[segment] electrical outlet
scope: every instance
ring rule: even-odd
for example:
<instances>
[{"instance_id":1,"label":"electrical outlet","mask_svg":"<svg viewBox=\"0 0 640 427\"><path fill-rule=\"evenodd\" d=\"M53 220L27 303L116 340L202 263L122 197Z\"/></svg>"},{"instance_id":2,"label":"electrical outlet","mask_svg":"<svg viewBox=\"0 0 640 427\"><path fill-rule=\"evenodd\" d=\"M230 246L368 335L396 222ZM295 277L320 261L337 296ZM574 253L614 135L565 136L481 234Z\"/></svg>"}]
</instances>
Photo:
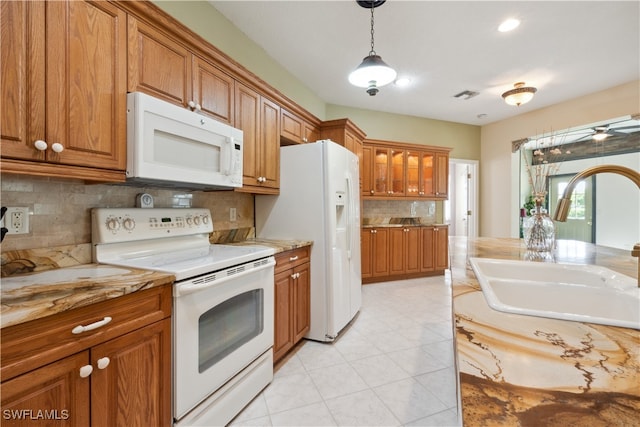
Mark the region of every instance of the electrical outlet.
<instances>
[{"instance_id":1,"label":"electrical outlet","mask_svg":"<svg viewBox=\"0 0 640 427\"><path fill-rule=\"evenodd\" d=\"M233 222L237 221L237 213L236 208L230 208L230 216L229 218L231 222Z\"/></svg>"},{"instance_id":2,"label":"electrical outlet","mask_svg":"<svg viewBox=\"0 0 640 427\"><path fill-rule=\"evenodd\" d=\"M8 229L7 234L29 234L29 207L8 207L4 219L5 227Z\"/></svg>"}]
</instances>

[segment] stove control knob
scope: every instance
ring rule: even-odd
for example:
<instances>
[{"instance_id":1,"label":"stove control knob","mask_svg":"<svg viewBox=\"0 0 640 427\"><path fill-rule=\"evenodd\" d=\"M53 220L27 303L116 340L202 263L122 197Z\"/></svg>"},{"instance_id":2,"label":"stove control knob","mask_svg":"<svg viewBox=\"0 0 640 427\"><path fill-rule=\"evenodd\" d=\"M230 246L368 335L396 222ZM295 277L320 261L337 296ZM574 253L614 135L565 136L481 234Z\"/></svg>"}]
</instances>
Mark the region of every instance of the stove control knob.
<instances>
[{"instance_id":1,"label":"stove control knob","mask_svg":"<svg viewBox=\"0 0 640 427\"><path fill-rule=\"evenodd\" d=\"M201 217L200 216L196 216L195 218L194 216L194 222L196 226L200 225L201 221Z\"/></svg>"},{"instance_id":2,"label":"stove control knob","mask_svg":"<svg viewBox=\"0 0 640 427\"><path fill-rule=\"evenodd\" d=\"M126 218L123 223L124 228L128 231L130 231L134 229L136 224L135 225L135 221L131 218Z\"/></svg>"},{"instance_id":3,"label":"stove control knob","mask_svg":"<svg viewBox=\"0 0 640 427\"><path fill-rule=\"evenodd\" d=\"M120 229L120 221L116 218L108 218L106 222L106 226L109 231L116 231Z\"/></svg>"},{"instance_id":4,"label":"stove control knob","mask_svg":"<svg viewBox=\"0 0 640 427\"><path fill-rule=\"evenodd\" d=\"M193 223L193 218L191 217L187 217L186 220L187 223L190 227Z\"/></svg>"},{"instance_id":5,"label":"stove control knob","mask_svg":"<svg viewBox=\"0 0 640 427\"><path fill-rule=\"evenodd\" d=\"M209 219L207 215L204 215L202 218L203 224L207 224L209 223Z\"/></svg>"}]
</instances>

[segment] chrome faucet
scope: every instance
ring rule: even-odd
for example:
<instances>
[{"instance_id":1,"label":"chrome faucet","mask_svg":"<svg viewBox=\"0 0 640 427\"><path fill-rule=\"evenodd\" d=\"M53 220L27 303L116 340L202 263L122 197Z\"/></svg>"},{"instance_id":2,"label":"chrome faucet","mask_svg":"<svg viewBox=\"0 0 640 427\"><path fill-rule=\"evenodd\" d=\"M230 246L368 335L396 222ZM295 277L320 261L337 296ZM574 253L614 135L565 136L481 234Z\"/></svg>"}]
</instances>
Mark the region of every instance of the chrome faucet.
<instances>
[{"instance_id":1,"label":"chrome faucet","mask_svg":"<svg viewBox=\"0 0 640 427\"><path fill-rule=\"evenodd\" d=\"M553 219L560 222L566 222L571 203L571 196L577 183L586 178L599 173L615 173L627 177L640 188L640 173L629 168L617 165L601 165L588 168L577 174L570 180L561 198L559 199ZM631 254L634 257L638 258L638 285L640 288L640 243L634 245Z\"/></svg>"}]
</instances>

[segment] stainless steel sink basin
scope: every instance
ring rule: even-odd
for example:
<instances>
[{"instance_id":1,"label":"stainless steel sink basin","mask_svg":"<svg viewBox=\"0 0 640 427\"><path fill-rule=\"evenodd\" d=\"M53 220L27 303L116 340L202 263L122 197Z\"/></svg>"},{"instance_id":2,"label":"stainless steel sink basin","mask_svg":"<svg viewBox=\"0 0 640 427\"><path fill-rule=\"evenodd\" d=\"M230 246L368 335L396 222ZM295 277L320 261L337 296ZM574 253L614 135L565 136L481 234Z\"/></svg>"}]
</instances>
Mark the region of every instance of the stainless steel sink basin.
<instances>
[{"instance_id":1,"label":"stainless steel sink basin","mask_svg":"<svg viewBox=\"0 0 640 427\"><path fill-rule=\"evenodd\" d=\"M470 263L477 277L488 305L495 310L511 313L640 329L640 290L635 279L600 266L546 263L479 258L471 258Z\"/></svg>"}]
</instances>

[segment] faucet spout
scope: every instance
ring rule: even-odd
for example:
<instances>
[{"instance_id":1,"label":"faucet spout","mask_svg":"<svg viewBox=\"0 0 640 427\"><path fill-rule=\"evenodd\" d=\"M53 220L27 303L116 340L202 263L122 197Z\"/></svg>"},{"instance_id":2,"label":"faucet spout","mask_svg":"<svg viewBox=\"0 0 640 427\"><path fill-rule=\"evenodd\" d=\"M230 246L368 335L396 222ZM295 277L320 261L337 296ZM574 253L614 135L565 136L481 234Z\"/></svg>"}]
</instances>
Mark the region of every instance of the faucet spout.
<instances>
[{"instance_id":1,"label":"faucet spout","mask_svg":"<svg viewBox=\"0 0 640 427\"><path fill-rule=\"evenodd\" d=\"M627 177L640 188L640 173L629 168L617 165L601 165L588 168L577 174L570 180L562 196L559 200L554 215L554 221L566 222L571 203L571 195L578 182L586 178L599 173L615 173ZM637 243L630 254L634 257L638 257L638 285L640 288L640 243Z\"/></svg>"}]
</instances>

